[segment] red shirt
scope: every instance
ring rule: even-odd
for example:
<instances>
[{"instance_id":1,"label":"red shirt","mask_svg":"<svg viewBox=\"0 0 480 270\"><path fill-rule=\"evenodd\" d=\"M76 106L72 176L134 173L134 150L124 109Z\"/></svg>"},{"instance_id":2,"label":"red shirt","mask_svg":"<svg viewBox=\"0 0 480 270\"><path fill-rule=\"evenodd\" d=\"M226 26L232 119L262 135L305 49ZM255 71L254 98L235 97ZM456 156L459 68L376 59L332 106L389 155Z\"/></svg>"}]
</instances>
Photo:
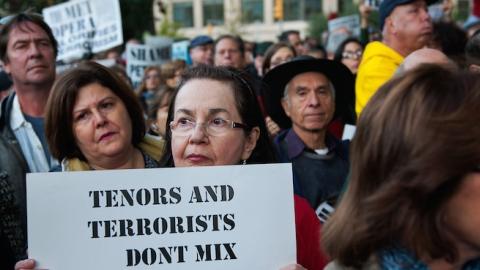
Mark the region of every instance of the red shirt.
<instances>
[{"instance_id":1,"label":"red shirt","mask_svg":"<svg viewBox=\"0 0 480 270\"><path fill-rule=\"evenodd\" d=\"M320 242L320 234L321 224L316 214L305 199L294 194L295 223L296 227L297 259L297 263L309 270L322 270L326 265L328 261L327 256L322 252Z\"/></svg>"}]
</instances>

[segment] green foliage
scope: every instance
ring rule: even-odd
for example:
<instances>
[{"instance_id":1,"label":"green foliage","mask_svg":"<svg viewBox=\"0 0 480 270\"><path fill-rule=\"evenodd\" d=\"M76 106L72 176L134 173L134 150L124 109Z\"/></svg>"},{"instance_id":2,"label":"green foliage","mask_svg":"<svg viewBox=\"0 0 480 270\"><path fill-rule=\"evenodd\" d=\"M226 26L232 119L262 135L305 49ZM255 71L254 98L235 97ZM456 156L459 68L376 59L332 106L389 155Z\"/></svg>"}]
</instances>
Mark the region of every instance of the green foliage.
<instances>
[{"instance_id":1,"label":"green foliage","mask_svg":"<svg viewBox=\"0 0 480 270\"><path fill-rule=\"evenodd\" d=\"M171 21L166 18L164 18L160 25L159 29L156 34L160 36L165 36L173 38L175 40L182 39L183 37L179 32L180 27L181 29L181 25L180 23Z\"/></svg>"},{"instance_id":2,"label":"green foliage","mask_svg":"<svg viewBox=\"0 0 480 270\"><path fill-rule=\"evenodd\" d=\"M470 14L471 13L470 8L469 2L467 1L458 1L458 2L457 6L453 9L452 15L453 21L458 21L462 22L466 20Z\"/></svg>"},{"instance_id":3,"label":"green foliage","mask_svg":"<svg viewBox=\"0 0 480 270\"><path fill-rule=\"evenodd\" d=\"M339 16L347 16L351 15L358 14L358 5L353 3L353 1L351 0L340 0L340 9Z\"/></svg>"},{"instance_id":4,"label":"green foliage","mask_svg":"<svg viewBox=\"0 0 480 270\"><path fill-rule=\"evenodd\" d=\"M127 40L131 38L141 39L144 32L154 33L153 14L153 0L119 0L120 3L124 40ZM27 10L27 9L33 12L41 13L43 8L62 3L68 0L37 0L33 1L15 0L0 0L0 16L2 17L6 15L21 12Z\"/></svg>"},{"instance_id":5,"label":"green foliage","mask_svg":"<svg viewBox=\"0 0 480 270\"><path fill-rule=\"evenodd\" d=\"M322 33L328 29L328 22L326 16L322 13L317 13L310 18L308 30L309 36L310 36L318 40L322 40Z\"/></svg>"},{"instance_id":6,"label":"green foliage","mask_svg":"<svg viewBox=\"0 0 480 270\"><path fill-rule=\"evenodd\" d=\"M153 12L153 0L120 0L121 15L122 19L122 24L124 39L126 42L128 39L135 38L141 40L144 32L154 33Z\"/></svg>"},{"instance_id":7,"label":"green foliage","mask_svg":"<svg viewBox=\"0 0 480 270\"><path fill-rule=\"evenodd\" d=\"M310 18L309 25L309 30L308 28L309 35L317 39L317 40L321 40L322 32L328 30L328 21L326 17L323 13L318 13ZM340 3L340 9L339 16L347 16L357 14L359 14L358 5L354 3L350 0L342 0ZM373 27L378 29L379 25L379 15L377 10L373 10L369 17L369 26Z\"/></svg>"},{"instance_id":8,"label":"green foliage","mask_svg":"<svg viewBox=\"0 0 480 270\"><path fill-rule=\"evenodd\" d=\"M11 0L0 0L0 16L2 17L11 14L27 11L27 10L32 12L41 13L43 8L53 5L60 4L58 3L66 2L66 0L39 0L33 1Z\"/></svg>"}]
</instances>

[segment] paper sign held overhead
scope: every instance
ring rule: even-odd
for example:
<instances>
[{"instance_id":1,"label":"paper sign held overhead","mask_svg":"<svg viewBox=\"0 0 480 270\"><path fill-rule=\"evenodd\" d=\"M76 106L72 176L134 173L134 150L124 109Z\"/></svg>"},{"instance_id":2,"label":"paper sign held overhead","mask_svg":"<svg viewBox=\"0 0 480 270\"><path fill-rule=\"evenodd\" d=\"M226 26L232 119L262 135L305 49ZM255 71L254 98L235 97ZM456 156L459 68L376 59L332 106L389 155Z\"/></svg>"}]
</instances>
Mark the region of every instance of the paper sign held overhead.
<instances>
[{"instance_id":1,"label":"paper sign held overhead","mask_svg":"<svg viewBox=\"0 0 480 270\"><path fill-rule=\"evenodd\" d=\"M120 6L118 0L104 0L100 1L86 0L79 0L75 1L71 1L43 9L44 20L50 26L59 45L58 60L63 60L78 59L88 53L97 53L119 45L123 44L123 38L121 21Z\"/></svg>"}]
</instances>

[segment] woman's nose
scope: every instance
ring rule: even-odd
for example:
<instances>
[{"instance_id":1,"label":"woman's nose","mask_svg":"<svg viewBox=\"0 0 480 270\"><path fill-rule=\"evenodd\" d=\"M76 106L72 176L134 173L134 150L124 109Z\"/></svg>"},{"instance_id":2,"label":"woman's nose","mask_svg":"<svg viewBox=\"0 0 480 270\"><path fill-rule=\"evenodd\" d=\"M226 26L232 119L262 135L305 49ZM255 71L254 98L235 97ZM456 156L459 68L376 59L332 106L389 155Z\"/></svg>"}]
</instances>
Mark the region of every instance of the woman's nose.
<instances>
[{"instance_id":1,"label":"woman's nose","mask_svg":"<svg viewBox=\"0 0 480 270\"><path fill-rule=\"evenodd\" d=\"M205 142L208 136L205 125L199 124L197 124L193 129L191 132L192 132L190 136L190 142L193 143L200 143Z\"/></svg>"}]
</instances>

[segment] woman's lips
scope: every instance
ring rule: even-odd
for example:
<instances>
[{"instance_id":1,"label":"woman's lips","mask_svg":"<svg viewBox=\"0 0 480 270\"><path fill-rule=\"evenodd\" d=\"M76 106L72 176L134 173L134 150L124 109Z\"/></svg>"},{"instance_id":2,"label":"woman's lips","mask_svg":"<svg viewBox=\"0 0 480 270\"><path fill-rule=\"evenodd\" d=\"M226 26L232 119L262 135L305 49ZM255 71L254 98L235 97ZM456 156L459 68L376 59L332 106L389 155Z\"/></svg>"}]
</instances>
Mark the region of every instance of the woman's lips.
<instances>
[{"instance_id":1,"label":"woman's lips","mask_svg":"<svg viewBox=\"0 0 480 270\"><path fill-rule=\"evenodd\" d=\"M196 163L200 163L208 160L209 159L205 156L197 154L191 154L186 157L190 162Z\"/></svg>"},{"instance_id":2,"label":"woman's lips","mask_svg":"<svg viewBox=\"0 0 480 270\"><path fill-rule=\"evenodd\" d=\"M99 142L104 141L110 139L113 135L117 134L114 132L108 132L100 136L99 141Z\"/></svg>"}]
</instances>

